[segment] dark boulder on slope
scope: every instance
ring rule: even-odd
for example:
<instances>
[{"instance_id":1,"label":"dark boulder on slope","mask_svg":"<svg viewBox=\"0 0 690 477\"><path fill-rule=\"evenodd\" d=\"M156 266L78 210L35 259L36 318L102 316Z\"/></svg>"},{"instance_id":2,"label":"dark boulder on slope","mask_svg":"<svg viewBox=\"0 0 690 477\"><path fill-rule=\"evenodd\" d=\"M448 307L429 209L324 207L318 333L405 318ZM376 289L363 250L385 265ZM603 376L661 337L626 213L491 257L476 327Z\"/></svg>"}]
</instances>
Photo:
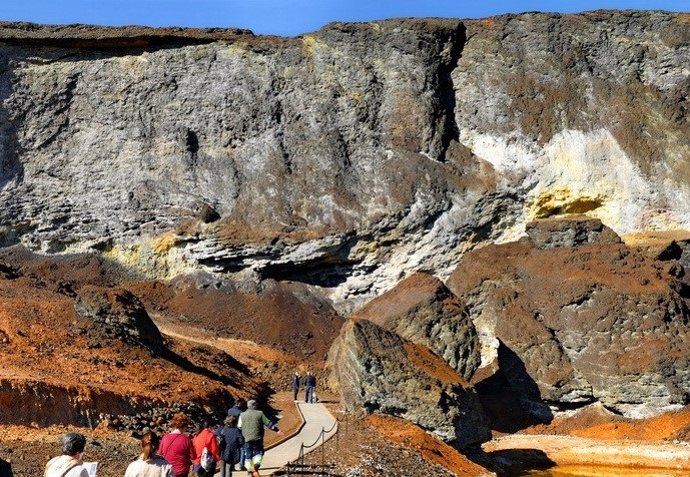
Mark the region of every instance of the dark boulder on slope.
<instances>
[{"instance_id":1,"label":"dark boulder on slope","mask_svg":"<svg viewBox=\"0 0 690 477\"><path fill-rule=\"evenodd\" d=\"M367 319L398 334L406 339L429 348L456 370L460 375L469 380L480 363L479 341L473 324L464 305L439 279L424 273L417 273L400 282L395 288L370 302L351 317L355 319Z\"/></svg>"},{"instance_id":2,"label":"dark boulder on slope","mask_svg":"<svg viewBox=\"0 0 690 477\"><path fill-rule=\"evenodd\" d=\"M348 411L363 409L367 412L386 414L406 419L461 447L486 440L489 436L483 411L473 388L459 375L442 360L425 347L406 340L394 333L366 320L352 320L347 323L334 343L329 356L329 361L332 367L332 382L340 392L342 403Z\"/></svg>"}]
</instances>

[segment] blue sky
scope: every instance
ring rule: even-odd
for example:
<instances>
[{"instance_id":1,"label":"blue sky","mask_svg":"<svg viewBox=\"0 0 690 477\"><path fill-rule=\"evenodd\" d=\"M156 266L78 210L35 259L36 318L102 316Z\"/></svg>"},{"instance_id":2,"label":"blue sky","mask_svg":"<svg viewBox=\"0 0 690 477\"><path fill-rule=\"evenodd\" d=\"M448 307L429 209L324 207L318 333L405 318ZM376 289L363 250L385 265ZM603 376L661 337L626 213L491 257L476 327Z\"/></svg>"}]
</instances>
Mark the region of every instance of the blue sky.
<instances>
[{"instance_id":1,"label":"blue sky","mask_svg":"<svg viewBox=\"0 0 690 477\"><path fill-rule=\"evenodd\" d=\"M543 11L575 12L594 9L657 9L673 11L690 11L690 0L599 0L540 1L534 0L487 0L481 1L451 0L0 0L0 20L11 21L18 20L52 24L85 23L108 25L128 25L218 27L237 27L248 28L259 34L293 35L314 31L330 21L364 21L406 16L422 17L427 16L443 17L476 18L510 12Z\"/></svg>"}]
</instances>

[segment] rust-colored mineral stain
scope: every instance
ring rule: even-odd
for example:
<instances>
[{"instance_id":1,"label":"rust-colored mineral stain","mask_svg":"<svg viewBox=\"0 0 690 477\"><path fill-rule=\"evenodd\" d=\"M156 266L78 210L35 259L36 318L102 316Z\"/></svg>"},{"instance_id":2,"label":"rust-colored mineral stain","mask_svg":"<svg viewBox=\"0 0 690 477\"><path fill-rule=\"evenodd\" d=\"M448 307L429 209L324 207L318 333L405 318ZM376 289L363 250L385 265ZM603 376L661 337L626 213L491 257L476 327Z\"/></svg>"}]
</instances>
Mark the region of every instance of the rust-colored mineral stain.
<instances>
[{"instance_id":1,"label":"rust-colored mineral stain","mask_svg":"<svg viewBox=\"0 0 690 477\"><path fill-rule=\"evenodd\" d=\"M410 361L414 366L428 375L446 384L457 384L467 386L467 382L452 368L444 361L424 346L416 344L407 341L404 345L405 351Z\"/></svg>"}]
</instances>

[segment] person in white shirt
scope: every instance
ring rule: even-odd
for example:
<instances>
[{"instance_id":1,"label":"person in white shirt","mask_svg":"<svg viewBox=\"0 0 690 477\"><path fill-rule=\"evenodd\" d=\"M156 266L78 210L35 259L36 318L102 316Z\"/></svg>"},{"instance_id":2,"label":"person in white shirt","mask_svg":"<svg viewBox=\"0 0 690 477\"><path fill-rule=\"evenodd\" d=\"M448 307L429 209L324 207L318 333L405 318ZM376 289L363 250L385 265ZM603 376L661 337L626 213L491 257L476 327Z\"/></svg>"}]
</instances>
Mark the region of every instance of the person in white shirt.
<instances>
[{"instance_id":1,"label":"person in white shirt","mask_svg":"<svg viewBox=\"0 0 690 477\"><path fill-rule=\"evenodd\" d=\"M77 433L67 433L62 438L62 455L56 457L52 459L47 463L44 475L46 477L90 477L87 471L82 464L82 460L86 443L86 439L84 435Z\"/></svg>"},{"instance_id":2,"label":"person in white shirt","mask_svg":"<svg viewBox=\"0 0 690 477\"><path fill-rule=\"evenodd\" d=\"M124 477L174 477L171 464L161 456L156 453L160 444L160 439L154 432L148 432L141 438L142 453L138 459L130 464L126 470Z\"/></svg>"}]
</instances>

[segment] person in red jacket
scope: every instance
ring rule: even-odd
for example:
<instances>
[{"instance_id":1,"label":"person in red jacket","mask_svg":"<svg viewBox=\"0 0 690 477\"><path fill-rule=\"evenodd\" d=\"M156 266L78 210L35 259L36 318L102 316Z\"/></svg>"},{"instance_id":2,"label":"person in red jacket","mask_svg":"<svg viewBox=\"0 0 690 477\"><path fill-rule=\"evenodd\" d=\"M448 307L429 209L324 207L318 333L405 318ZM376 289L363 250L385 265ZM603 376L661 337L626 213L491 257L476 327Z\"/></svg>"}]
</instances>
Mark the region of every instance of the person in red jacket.
<instances>
[{"instance_id":1,"label":"person in red jacket","mask_svg":"<svg viewBox=\"0 0 690 477\"><path fill-rule=\"evenodd\" d=\"M200 477L212 477L215 473L217 463L221 460L220 451L216 436L211 427L210 423L206 422L201 430L192 441L196 457L193 463L193 471Z\"/></svg>"},{"instance_id":2,"label":"person in red jacket","mask_svg":"<svg viewBox=\"0 0 690 477\"><path fill-rule=\"evenodd\" d=\"M175 477L187 477L193 461L196 457L190 436L184 432L190 425L189 418L183 413L178 413L172 418L171 425L173 431L163 436L159 449L160 453L172 466Z\"/></svg>"}]
</instances>

